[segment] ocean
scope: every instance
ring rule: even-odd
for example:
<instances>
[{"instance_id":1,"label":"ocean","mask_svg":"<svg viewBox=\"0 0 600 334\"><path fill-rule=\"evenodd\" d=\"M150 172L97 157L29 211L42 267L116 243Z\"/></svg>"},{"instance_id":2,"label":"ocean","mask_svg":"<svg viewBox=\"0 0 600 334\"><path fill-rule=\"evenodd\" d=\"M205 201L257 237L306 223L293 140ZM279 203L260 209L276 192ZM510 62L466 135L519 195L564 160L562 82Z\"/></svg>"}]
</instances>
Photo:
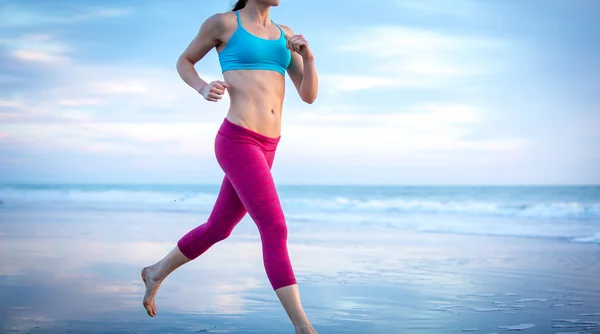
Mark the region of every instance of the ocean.
<instances>
[{"instance_id":1,"label":"ocean","mask_svg":"<svg viewBox=\"0 0 600 334\"><path fill-rule=\"evenodd\" d=\"M289 229L288 243L305 310L319 333L443 333L523 331L527 333L600 333L600 186L304 186L278 185L278 191ZM184 233L205 221L219 192L217 185L33 184L0 184L0 333L293 333L293 328L270 287L262 265L260 237L252 220L246 215L230 237L169 276L157 294L158 317L149 319L142 306L143 286L139 277L141 268L161 259Z\"/></svg>"},{"instance_id":2,"label":"ocean","mask_svg":"<svg viewBox=\"0 0 600 334\"><path fill-rule=\"evenodd\" d=\"M366 226L379 227L383 226L418 232L520 237L527 238L556 238L567 242L590 243L600 243L600 186L288 186L278 186L279 196L289 225L315 224L332 227ZM4 212L24 210L121 211L186 213L202 219L209 213L218 193L219 185L70 185L66 184L46 185L29 184L25 185L5 185L0 187L0 198Z\"/></svg>"}]
</instances>

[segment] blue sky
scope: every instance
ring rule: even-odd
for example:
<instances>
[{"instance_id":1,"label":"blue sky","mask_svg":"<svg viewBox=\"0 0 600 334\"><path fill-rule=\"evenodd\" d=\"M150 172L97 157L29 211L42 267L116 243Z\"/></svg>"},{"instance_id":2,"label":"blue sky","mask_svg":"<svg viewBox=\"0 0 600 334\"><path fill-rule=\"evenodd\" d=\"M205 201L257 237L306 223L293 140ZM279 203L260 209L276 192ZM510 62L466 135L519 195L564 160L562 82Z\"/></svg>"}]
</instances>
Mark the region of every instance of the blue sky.
<instances>
[{"instance_id":1,"label":"blue sky","mask_svg":"<svg viewBox=\"0 0 600 334\"><path fill-rule=\"evenodd\" d=\"M280 184L600 184L600 43L600 2L590 0L539 2L443 0L342 1L284 0L270 13L273 20L303 34L314 50L321 88L317 101L311 105L302 103L289 80L284 109L282 139L272 171ZM208 16L230 9L230 1L6 1L0 1L0 182L82 182L219 183L223 175L214 157L213 138L228 108L228 98L216 104L205 101L178 78L174 63ZM222 78L215 50L195 66L205 81Z\"/></svg>"}]
</instances>

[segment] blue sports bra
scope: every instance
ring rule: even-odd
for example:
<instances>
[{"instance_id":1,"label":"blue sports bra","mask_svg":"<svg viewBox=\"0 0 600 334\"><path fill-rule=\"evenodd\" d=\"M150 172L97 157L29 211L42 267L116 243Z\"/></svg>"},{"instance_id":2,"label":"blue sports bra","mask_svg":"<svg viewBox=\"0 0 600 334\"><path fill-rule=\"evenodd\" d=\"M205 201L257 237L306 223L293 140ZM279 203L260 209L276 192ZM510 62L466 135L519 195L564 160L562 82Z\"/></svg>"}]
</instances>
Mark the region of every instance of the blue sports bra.
<instances>
[{"instance_id":1,"label":"blue sports bra","mask_svg":"<svg viewBox=\"0 0 600 334\"><path fill-rule=\"evenodd\" d=\"M278 72L284 75L286 70L290 63L291 59L291 55L290 51L286 46L286 42L284 33L280 26L274 23L279 29L281 33L280 39L271 40L258 37L252 34L243 28L240 17L239 12L235 11L237 18L238 26L225 47L219 54L219 61L223 72L231 70L270 70Z\"/></svg>"}]
</instances>

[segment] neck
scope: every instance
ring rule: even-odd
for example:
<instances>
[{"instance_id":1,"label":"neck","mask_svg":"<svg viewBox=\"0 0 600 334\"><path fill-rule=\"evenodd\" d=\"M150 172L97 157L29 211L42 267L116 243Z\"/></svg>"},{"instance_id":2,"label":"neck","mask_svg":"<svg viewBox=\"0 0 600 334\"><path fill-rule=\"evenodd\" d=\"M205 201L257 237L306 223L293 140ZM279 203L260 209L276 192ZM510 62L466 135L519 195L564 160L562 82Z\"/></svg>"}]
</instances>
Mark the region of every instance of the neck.
<instances>
[{"instance_id":1,"label":"neck","mask_svg":"<svg viewBox=\"0 0 600 334\"><path fill-rule=\"evenodd\" d=\"M255 21L260 23L261 25L266 27L269 23L270 25L269 14L270 6L261 4L254 1L248 1L248 3L244 9L242 9L247 15L251 21Z\"/></svg>"}]
</instances>

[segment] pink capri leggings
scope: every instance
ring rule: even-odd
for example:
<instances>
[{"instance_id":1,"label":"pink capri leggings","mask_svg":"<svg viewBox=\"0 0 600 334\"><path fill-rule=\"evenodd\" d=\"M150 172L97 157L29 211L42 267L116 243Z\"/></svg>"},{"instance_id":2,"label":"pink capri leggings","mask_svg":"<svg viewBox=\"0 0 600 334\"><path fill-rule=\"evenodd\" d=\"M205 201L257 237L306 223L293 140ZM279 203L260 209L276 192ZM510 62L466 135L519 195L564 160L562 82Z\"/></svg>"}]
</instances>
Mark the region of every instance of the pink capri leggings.
<instances>
[{"instance_id":1,"label":"pink capri leggings","mask_svg":"<svg viewBox=\"0 0 600 334\"><path fill-rule=\"evenodd\" d=\"M217 160L225 175L216 202L208 219L205 223L191 230L178 241L178 248L188 259L195 259L216 243L227 238L247 212L257 225L261 238L264 267L273 290L296 283L287 248L287 228L285 219L271 173L275 153L280 137L274 138L268 137L233 123L225 118L217 134L215 141L215 151Z\"/></svg>"}]
</instances>

